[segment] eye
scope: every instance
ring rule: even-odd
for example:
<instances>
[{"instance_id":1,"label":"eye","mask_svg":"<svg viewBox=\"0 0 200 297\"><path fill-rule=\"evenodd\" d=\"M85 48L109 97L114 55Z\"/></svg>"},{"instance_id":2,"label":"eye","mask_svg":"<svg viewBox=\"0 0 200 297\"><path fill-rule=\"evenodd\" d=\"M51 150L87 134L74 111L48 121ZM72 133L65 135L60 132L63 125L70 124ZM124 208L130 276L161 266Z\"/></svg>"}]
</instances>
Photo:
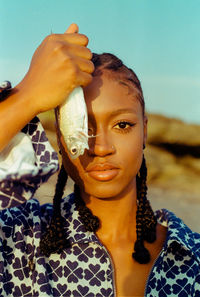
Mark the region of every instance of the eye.
<instances>
[{"instance_id":1,"label":"eye","mask_svg":"<svg viewBox=\"0 0 200 297\"><path fill-rule=\"evenodd\" d=\"M116 125L115 123L114 129L115 129L122 133L128 133L132 128L135 124L127 121L122 121L118 122Z\"/></svg>"}]
</instances>

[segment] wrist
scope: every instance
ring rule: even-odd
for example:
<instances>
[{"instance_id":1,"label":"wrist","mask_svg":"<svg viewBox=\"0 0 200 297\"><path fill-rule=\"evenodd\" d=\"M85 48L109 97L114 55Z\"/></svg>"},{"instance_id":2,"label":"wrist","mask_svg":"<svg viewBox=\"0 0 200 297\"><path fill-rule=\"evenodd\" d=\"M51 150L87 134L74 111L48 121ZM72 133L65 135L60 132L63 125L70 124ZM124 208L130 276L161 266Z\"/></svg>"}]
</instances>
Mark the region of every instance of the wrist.
<instances>
[{"instance_id":1,"label":"wrist","mask_svg":"<svg viewBox=\"0 0 200 297\"><path fill-rule=\"evenodd\" d=\"M37 115L40 111L39 112L39 108L37 108L37 98L35 98L33 94L33 90L30 90L29 86L28 88L26 82L25 83L23 79L20 83L13 88L10 96L12 97L20 103L18 104L24 107L22 108L26 108L26 112L28 117L31 119Z\"/></svg>"}]
</instances>

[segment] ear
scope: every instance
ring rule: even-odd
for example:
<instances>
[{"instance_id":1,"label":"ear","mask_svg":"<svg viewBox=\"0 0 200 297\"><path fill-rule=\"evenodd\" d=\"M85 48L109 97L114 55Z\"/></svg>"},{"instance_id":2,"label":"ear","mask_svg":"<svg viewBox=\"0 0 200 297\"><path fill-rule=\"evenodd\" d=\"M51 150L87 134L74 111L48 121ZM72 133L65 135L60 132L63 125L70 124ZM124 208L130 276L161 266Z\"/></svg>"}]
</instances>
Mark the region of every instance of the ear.
<instances>
[{"instance_id":1,"label":"ear","mask_svg":"<svg viewBox=\"0 0 200 297\"><path fill-rule=\"evenodd\" d=\"M144 115L143 124L144 129L143 140L143 147L145 148L147 140L147 127L148 119L146 115Z\"/></svg>"}]
</instances>

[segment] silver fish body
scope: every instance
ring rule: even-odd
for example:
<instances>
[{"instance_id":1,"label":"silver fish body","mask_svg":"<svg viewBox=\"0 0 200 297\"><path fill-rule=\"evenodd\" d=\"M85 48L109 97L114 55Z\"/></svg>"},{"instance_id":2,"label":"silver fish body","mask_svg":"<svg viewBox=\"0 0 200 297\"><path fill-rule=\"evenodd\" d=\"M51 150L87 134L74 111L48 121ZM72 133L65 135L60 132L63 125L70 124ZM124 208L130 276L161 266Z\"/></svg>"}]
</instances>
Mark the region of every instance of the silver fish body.
<instances>
[{"instance_id":1,"label":"silver fish body","mask_svg":"<svg viewBox=\"0 0 200 297\"><path fill-rule=\"evenodd\" d=\"M83 91L81 87L76 87L70 94L62 104L59 109L59 123L60 129L65 141L70 156L73 160L78 157L84 153L85 149L89 149L88 144L88 121L87 108L85 103Z\"/></svg>"}]
</instances>

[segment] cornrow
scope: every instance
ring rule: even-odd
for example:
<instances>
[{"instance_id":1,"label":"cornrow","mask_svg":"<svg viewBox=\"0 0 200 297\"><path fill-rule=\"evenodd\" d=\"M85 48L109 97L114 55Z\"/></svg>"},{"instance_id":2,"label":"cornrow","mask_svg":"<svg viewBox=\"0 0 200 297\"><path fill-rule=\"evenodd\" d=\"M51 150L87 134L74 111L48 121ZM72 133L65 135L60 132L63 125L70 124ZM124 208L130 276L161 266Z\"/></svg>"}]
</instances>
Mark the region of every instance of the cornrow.
<instances>
[{"instance_id":1,"label":"cornrow","mask_svg":"<svg viewBox=\"0 0 200 297\"><path fill-rule=\"evenodd\" d=\"M143 159L139 174L136 176L137 190L137 201L136 224L136 229L137 239L134 246L134 251L132 256L135 260L141 264L149 263L150 259L150 255L148 250L144 246L144 240L151 243L156 240L156 229L157 221L149 202L147 199L147 187L146 183L147 173L146 163L143 155Z\"/></svg>"},{"instance_id":2,"label":"cornrow","mask_svg":"<svg viewBox=\"0 0 200 297\"><path fill-rule=\"evenodd\" d=\"M130 85L134 87L136 97L139 101L141 103L143 114L144 116L145 104L141 84L137 76L134 71L130 68L127 67L119 58L112 54L108 53L99 54L93 53L92 62L94 63L95 69L93 73L93 76L99 75L104 70L108 70L113 73L117 73L116 79L120 81L122 80L123 81L132 84Z\"/></svg>"},{"instance_id":3,"label":"cornrow","mask_svg":"<svg viewBox=\"0 0 200 297\"><path fill-rule=\"evenodd\" d=\"M62 251L65 247L69 247L70 245L69 241L68 241L64 235L63 224L63 219L61 215L61 206L60 208L61 201L64 191L68 176L65 170L63 165L62 165L58 176L55 193L53 201L53 215L49 226L46 231L42 236L40 243L40 247L41 251L44 255L48 257L51 253L58 253Z\"/></svg>"}]
</instances>

